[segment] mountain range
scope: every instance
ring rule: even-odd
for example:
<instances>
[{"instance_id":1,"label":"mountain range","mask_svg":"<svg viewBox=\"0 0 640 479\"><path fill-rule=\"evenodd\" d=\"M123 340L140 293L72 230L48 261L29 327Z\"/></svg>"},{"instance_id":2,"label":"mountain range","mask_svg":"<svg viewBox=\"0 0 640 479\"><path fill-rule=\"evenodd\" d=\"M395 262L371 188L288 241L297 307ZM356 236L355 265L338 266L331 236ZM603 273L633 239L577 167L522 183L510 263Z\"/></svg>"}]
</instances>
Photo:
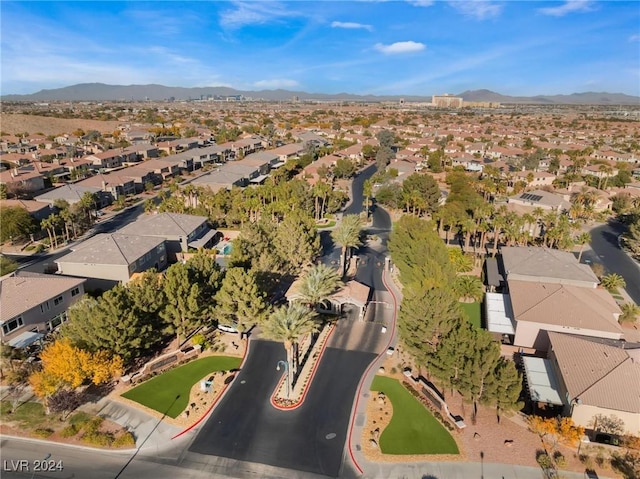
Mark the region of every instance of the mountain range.
<instances>
[{"instance_id":1,"label":"mountain range","mask_svg":"<svg viewBox=\"0 0 640 479\"><path fill-rule=\"evenodd\" d=\"M387 101L399 101L403 99L407 102L431 102L431 96L403 96L399 95L389 96L363 95L344 93L333 94L309 93L300 91L276 90L244 91L222 86L189 88L181 87L170 87L156 84L142 85L109 85L101 83L83 83L56 89L47 89L31 94L16 95L12 94L0 96L1 101L139 101L146 100L159 101L171 99L180 100L198 99L207 97L220 98L237 96L272 101L287 101L296 97L300 100L376 102ZM510 96L483 89L463 92L457 95L470 102L486 102L530 104L566 104L577 105L582 104L605 105L640 105L640 97L620 93L592 92L575 93L568 95Z\"/></svg>"}]
</instances>

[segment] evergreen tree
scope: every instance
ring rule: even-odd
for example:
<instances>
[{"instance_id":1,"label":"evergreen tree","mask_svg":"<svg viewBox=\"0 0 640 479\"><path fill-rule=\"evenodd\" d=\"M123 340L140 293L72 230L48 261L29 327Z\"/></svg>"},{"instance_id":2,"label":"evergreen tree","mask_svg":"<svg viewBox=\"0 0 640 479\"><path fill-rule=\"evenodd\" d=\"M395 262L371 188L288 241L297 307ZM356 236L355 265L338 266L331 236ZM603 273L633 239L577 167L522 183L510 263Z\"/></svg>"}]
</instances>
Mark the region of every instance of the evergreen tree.
<instances>
[{"instance_id":1,"label":"evergreen tree","mask_svg":"<svg viewBox=\"0 0 640 479\"><path fill-rule=\"evenodd\" d=\"M428 175L414 173L407 177L404 181L402 185L403 196L410 212L419 214L423 211L428 214L431 214L437 210L439 201L441 194L437 183L433 177ZM424 206L416 211L416 205ZM416 199L423 200L417 203Z\"/></svg>"},{"instance_id":2,"label":"evergreen tree","mask_svg":"<svg viewBox=\"0 0 640 479\"><path fill-rule=\"evenodd\" d=\"M520 395L522 391L522 377L520 373L517 369L514 362L503 357L500 357L497 362L493 374L489 376L487 383L487 389L485 395L487 402L496 406L497 421L499 422L502 413L521 409L524 405L520 400Z\"/></svg>"},{"instance_id":3,"label":"evergreen tree","mask_svg":"<svg viewBox=\"0 0 640 479\"><path fill-rule=\"evenodd\" d=\"M212 318L215 307L215 296L220 288L223 275L218 264L217 264L213 255L203 250L200 250L186 262L190 283L198 285L199 290L202 315L204 320Z\"/></svg>"},{"instance_id":4,"label":"evergreen tree","mask_svg":"<svg viewBox=\"0 0 640 479\"><path fill-rule=\"evenodd\" d=\"M86 297L69 309L69 321L63 325L61 330L64 337L68 338L75 346L93 352L104 350L121 357L126 365L135 359L147 353L162 337L155 322L155 314L145 313L137 308L125 286L118 285L105 293L99 300Z\"/></svg>"},{"instance_id":5,"label":"evergreen tree","mask_svg":"<svg viewBox=\"0 0 640 479\"><path fill-rule=\"evenodd\" d=\"M33 218L25 208L17 206L12 206L8 207L0 207L0 219L2 227L0 229L0 242L4 242L8 240L14 240L22 237L26 237L37 230L36 223Z\"/></svg>"},{"instance_id":6,"label":"evergreen tree","mask_svg":"<svg viewBox=\"0 0 640 479\"><path fill-rule=\"evenodd\" d=\"M465 398L472 401L474 408L472 417L474 421L477 414L477 407L478 403L484 403L489 401L487 395L490 389L489 385L495 380L494 376L496 366L500 356L500 350L498 345L491 337L490 333L484 330L472 329L472 337L470 349L471 355L467 357L460 375L459 390Z\"/></svg>"},{"instance_id":7,"label":"evergreen tree","mask_svg":"<svg viewBox=\"0 0 640 479\"><path fill-rule=\"evenodd\" d=\"M449 263L447 248L434 230L431 223L411 215L404 215L394 225L388 245L392 260L399 270L402 283L407 286L421 281L425 287L450 285L455 276L453 269Z\"/></svg>"},{"instance_id":8,"label":"evergreen tree","mask_svg":"<svg viewBox=\"0 0 640 479\"><path fill-rule=\"evenodd\" d=\"M431 355L435 354L443 337L447 336L460 318L460 308L456 299L448 289L442 288L435 288L425 289L416 285L405 288L398 318L398 327L400 336L408 350L423 364L429 364Z\"/></svg>"},{"instance_id":9,"label":"evergreen tree","mask_svg":"<svg viewBox=\"0 0 640 479\"><path fill-rule=\"evenodd\" d=\"M243 329L255 323L262 323L269 311L269 307L264 298L264 294L257 285L255 273L239 268L230 268L226 272L220 289L216 295L218 321L223 324Z\"/></svg>"},{"instance_id":10,"label":"evergreen tree","mask_svg":"<svg viewBox=\"0 0 640 479\"><path fill-rule=\"evenodd\" d=\"M450 333L444 336L435 353L430 360L429 371L438 379L442 382L442 385L450 390L453 395L453 389L457 389L460 378L466 359L473 354L471 349L473 333L471 324L467 321L457 321Z\"/></svg>"},{"instance_id":11,"label":"evergreen tree","mask_svg":"<svg viewBox=\"0 0 640 479\"><path fill-rule=\"evenodd\" d=\"M286 268L290 273L295 274L299 273L303 267L310 265L321 252L320 238L316 230L314 221L306 214L301 212L297 212L287 216L283 222L278 225L273 241L271 252L277 254L281 257L282 262L286 264Z\"/></svg>"},{"instance_id":12,"label":"evergreen tree","mask_svg":"<svg viewBox=\"0 0 640 479\"><path fill-rule=\"evenodd\" d=\"M189 331L198 326L202 323L202 314L206 307L201 292L201 287L196 283L192 283L189 273L189 267L185 264L178 262L169 267L166 272L162 283L165 296L166 296L167 304L161 315L169 324L172 331L180 338L180 336L186 337Z\"/></svg>"}]
</instances>

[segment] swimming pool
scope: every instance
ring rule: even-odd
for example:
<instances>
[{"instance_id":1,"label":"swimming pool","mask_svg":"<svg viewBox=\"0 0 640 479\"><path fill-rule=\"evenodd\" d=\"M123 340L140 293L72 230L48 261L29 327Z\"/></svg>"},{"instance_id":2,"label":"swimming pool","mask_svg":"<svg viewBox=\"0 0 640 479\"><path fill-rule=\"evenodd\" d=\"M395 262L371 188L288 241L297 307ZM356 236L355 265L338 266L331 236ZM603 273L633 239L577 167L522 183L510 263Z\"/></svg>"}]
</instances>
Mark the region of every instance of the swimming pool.
<instances>
[{"instance_id":1,"label":"swimming pool","mask_svg":"<svg viewBox=\"0 0 640 479\"><path fill-rule=\"evenodd\" d=\"M232 250L232 245L231 243L227 243L222 249L221 254L226 256L230 254Z\"/></svg>"}]
</instances>

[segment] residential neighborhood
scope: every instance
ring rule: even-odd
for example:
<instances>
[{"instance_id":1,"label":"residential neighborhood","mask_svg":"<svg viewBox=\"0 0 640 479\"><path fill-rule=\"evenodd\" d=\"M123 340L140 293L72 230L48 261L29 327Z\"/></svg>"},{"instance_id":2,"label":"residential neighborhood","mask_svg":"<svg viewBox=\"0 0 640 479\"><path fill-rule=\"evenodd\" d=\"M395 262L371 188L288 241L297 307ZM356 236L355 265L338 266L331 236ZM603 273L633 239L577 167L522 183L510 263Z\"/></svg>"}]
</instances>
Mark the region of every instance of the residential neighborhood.
<instances>
[{"instance_id":1,"label":"residential neighborhood","mask_svg":"<svg viewBox=\"0 0 640 479\"><path fill-rule=\"evenodd\" d=\"M43 412L33 433L52 442L139 448L145 440L133 425L161 419L165 429L153 434L154 447L173 448L172 437L191 437L184 454L340 477L347 467L374 477L389 464L423 465L463 463L471 469L481 457L507 478L507 468L533 468L546 474L598 473L598 477L622 477L637 459L640 430L640 186L637 121L624 121L602 109L451 105L441 98L437 104L218 100L64 104L3 103L1 149L2 276L0 280L3 409L1 434L17 435L20 397ZM303 431L324 431L323 416L335 409L335 444L316 457L305 455L318 441ZM121 429L90 434L63 419L81 414ZM254 434L271 434L263 454L230 445ZM414 431L387 432L402 413L418 414ZM36 118L50 118L49 131L13 131L9 125L27 125ZM155 401L160 386L185 399L173 403ZM90 366L58 365L54 357L81 358ZM283 444L293 452L283 460L276 449ZM294 411L314 411L291 421ZM233 431L217 426L235 420ZM617 256L600 252L602 242Z\"/></svg>"}]
</instances>

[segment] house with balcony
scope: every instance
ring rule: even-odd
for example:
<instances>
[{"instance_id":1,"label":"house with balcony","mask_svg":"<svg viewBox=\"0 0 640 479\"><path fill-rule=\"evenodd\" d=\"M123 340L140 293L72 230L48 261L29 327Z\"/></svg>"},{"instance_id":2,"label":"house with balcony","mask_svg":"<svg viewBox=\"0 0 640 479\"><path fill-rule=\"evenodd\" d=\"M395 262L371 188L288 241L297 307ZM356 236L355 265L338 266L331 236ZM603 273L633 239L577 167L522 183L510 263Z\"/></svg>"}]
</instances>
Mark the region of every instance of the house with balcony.
<instances>
[{"instance_id":1,"label":"house with balcony","mask_svg":"<svg viewBox=\"0 0 640 479\"><path fill-rule=\"evenodd\" d=\"M67 320L68 308L81 299L84 293L85 279L55 275L48 275L23 271L20 270L0 280L0 314L1 338L2 342L17 348L24 348L40 340L47 332L51 332Z\"/></svg>"}]
</instances>

